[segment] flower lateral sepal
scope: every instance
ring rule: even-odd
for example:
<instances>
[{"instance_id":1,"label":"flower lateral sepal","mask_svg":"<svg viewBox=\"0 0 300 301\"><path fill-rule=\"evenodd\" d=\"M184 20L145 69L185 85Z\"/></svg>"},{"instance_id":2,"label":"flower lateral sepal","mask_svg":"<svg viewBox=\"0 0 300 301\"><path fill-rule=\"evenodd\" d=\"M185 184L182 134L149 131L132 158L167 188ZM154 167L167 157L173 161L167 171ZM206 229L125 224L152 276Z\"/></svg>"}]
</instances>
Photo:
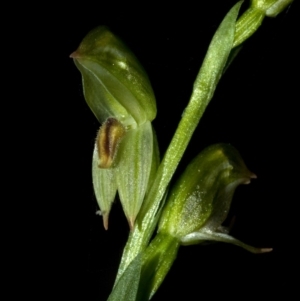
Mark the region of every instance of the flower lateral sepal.
<instances>
[{"instance_id":1,"label":"flower lateral sepal","mask_svg":"<svg viewBox=\"0 0 300 301\"><path fill-rule=\"evenodd\" d=\"M237 239L231 236L226 233L218 232L214 232L206 229L202 229L198 232L191 233L183 237L182 237L180 241L181 245L191 245L200 244L204 242L211 241L228 243L236 245L243 248L248 251L252 253L257 254L270 252L274 249L270 248L257 248L244 243Z\"/></svg>"},{"instance_id":2,"label":"flower lateral sepal","mask_svg":"<svg viewBox=\"0 0 300 301\"><path fill-rule=\"evenodd\" d=\"M150 182L152 181L151 174L156 171L152 169L157 167L157 160L154 155L154 141L152 125L150 121L148 121L136 128L128 131L120 144L116 160L115 174L119 197L126 217L129 223L130 229L133 229L136 218L139 212Z\"/></svg>"},{"instance_id":3,"label":"flower lateral sepal","mask_svg":"<svg viewBox=\"0 0 300 301\"><path fill-rule=\"evenodd\" d=\"M109 215L111 208L113 202L115 198L117 190L117 185L115 180L115 176L113 168L104 169L99 167L99 155L97 143L95 143L92 162L92 178L94 191L95 195L103 220L104 229L108 230L108 223Z\"/></svg>"}]
</instances>

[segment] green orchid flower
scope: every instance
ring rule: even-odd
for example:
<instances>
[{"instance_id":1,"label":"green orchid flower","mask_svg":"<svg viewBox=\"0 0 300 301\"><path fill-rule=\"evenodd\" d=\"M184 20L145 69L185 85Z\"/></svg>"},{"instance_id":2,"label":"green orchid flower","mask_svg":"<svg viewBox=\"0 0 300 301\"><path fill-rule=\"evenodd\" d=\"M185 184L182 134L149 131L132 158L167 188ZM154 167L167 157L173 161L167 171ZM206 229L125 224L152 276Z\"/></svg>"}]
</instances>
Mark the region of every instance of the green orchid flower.
<instances>
[{"instance_id":1,"label":"green orchid flower","mask_svg":"<svg viewBox=\"0 0 300 301\"><path fill-rule=\"evenodd\" d=\"M108 219L111 206L118 191L123 208L131 229L141 206L149 184L159 163L156 137L153 133L151 122L156 117L156 106L155 97L149 79L137 59L129 49L124 45L122 41L118 38L105 27L98 27L92 31L85 37L77 50L71 54L77 67L81 71L85 99L98 120L102 124L97 135L93 157L92 170L94 190L103 218L104 228L108 229Z\"/></svg>"}]
</instances>

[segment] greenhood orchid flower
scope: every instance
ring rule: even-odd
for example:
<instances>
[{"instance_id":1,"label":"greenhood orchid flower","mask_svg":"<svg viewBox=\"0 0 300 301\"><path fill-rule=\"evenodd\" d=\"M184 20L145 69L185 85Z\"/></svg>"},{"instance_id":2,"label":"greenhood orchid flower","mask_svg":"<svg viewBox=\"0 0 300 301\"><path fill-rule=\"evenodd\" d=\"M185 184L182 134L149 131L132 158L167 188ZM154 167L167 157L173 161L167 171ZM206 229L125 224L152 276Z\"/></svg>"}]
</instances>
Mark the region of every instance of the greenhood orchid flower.
<instances>
[{"instance_id":1,"label":"greenhood orchid flower","mask_svg":"<svg viewBox=\"0 0 300 301\"><path fill-rule=\"evenodd\" d=\"M225 144L217 144L206 148L190 163L170 193L168 200L161 217L158 233L165 233L177 238L182 245L196 244L208 240L214 240L237 244L254 253L260 253L272 251L270 249L257 249L240 242L227 234L228 230L221 226L228 214L235 189L241 184L249 184L251 180L257 176L248 170L239 153L233 146Z\"/></svg>"},{"instance_id":2,"label":"greenhood orchid flower","mask_svg":"<svg viewBox=\"0 0 300 301\"><path fill-rule=\"evenodd\" d=\"M92 172L95 195L103 216L104 228L108 229L108 218L112 203L118 191L123 208L131 229L133 228L134 222L142 204L149 183L154 175L158 162L158 152L153 150L157 147L156 137L153 133L151 122L156 117L156 106L155 97L149 80L144 70L132 52L114 35L105 27L98 27L89 33L83 40L79 47L71 56L82 75L84 94L86 101L98 120L102 124L97 135L93 157Z\"/></svg>"}]
</instances>

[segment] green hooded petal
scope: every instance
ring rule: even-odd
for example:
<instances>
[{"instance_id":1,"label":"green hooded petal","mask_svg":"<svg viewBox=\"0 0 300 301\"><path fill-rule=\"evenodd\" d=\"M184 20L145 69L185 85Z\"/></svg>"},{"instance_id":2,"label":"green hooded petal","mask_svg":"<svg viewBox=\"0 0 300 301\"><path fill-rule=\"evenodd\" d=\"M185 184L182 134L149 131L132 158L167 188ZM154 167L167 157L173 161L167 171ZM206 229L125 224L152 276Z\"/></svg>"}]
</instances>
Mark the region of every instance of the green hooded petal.
<instances>
[{"instance_id":1,"label":"green hooded petal","mask_svg":"<svg viewBox=\"0 0 300 301\"><path fill-rule=\"evenodd\" d=\"M90 32L83 40L79 47L71 56L74 60L76 65L82 74L85 98L89 106L100 122L102 122L107 118L112 117L116 118L125 125L136 123L141 124L148 120L152 121L156 115L156 106L155 97L150 82L146 73L132 52L114 35L105 27L98 27Z\"/></svg>"}]
</instances>

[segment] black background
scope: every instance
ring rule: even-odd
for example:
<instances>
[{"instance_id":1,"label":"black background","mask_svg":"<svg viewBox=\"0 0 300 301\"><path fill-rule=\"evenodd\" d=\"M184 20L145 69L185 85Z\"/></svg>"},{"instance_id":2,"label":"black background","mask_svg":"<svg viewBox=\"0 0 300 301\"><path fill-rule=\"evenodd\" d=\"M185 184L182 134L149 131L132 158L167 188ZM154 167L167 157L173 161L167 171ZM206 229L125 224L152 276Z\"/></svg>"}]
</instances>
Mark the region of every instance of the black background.
<instances>
[{"instance_id":1,"label":"black background","mask_svg":"<svg viewBox=\"0 0 300 301\"><path fill-rule=\"evenodd\" d=\"M91 177L91 162L94 140L99 124L84 101L80 74L68 55L76 49L83 38L90 30L99 25L106 25L126 42L139 59L149 75L157 100L158 114L153 123L156 130L162 156L169 143L191 94L192 86L212 36L224 16L236 1L218 1L187 2L159 5L151 4L83 3L79 5L70 2L69 6L49 10L51 15L50 20L39 20L43 28L41 52L45 55L38 69L47 74L45 99L49 99L47 106L41 105L38 125L45 128L41 141L44 154L40 162L43 171L43 164L47 165L45 193L40 193L39 214L35 228L43 228L43 237L36 236L39 247L32 252L34 260L39 265L36 274L39 283L45 285L44 295L52 295L70 300L74 298L85 300L106 300L111 290L122 252L128 233L128 227L118 200L113 204L108 232L103 229L101 217L94 215L98 209L93 192ZM187 300L199 300L205 297L240 299L244 296L261 297L271 297L280 292L290 293L292 288L289 279L288 266L294 264L285 252L292 243L286 236L292 227L292 216L297 198L294 174L298 152L295 144L299 137L297 127L296 89L299 48L296 50L297 31L294 26L299 15L299 8L295 4L275 19L266 19L257 33L245 43L244 48L219 83L217 90L198 127L186 152L178 171L182 171L187 163L206 146L221 142L230 143L238 149L248 167L258 178L249 185L238 188L234 197L230 215L237 218L231 234L249 244L259 247L274 247L273 253L254 255L236 246L218 243L207 246L181 247L175 263L153 300L175 299L180 293ZM38 172L36 183L41 180ZM27 288L35 290L35 284Z\"/></svg>"}]
</instances>

